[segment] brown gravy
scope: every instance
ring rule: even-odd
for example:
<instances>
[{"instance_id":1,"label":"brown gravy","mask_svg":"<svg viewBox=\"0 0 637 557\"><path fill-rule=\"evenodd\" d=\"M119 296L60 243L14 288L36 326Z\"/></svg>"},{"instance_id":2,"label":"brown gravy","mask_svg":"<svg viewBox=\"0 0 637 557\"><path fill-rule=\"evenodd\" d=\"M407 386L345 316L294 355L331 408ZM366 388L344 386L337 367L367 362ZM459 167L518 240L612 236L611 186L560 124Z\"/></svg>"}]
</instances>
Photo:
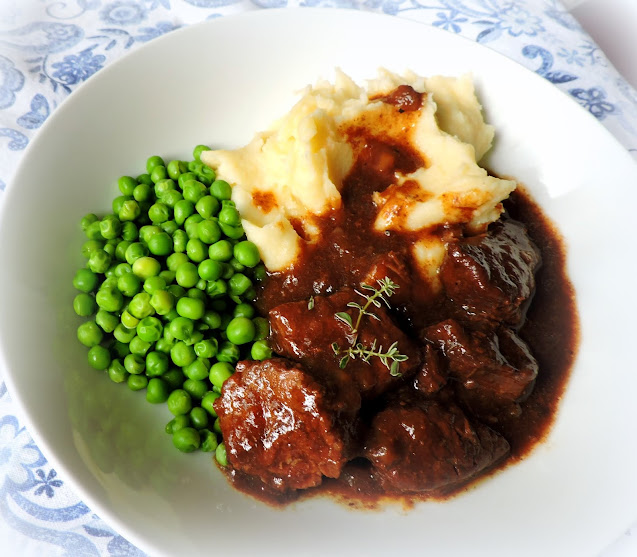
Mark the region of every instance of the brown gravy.
<instances>
[{"instance_id":1,"label":"brown gravy","mask_svg":"<svg viewBox=\"0 0 637 557\"><path fill-rule=\"evenodd\" d=\"M348 505L372 508L389 499L408 506L419 500L449 498L491 473L523 458L547 435L553 422L573 364L579 340L578 320L574 292L566 273L566 250L559 233L524 189L519 187L504 204L509 217L525 224L531 239L540 247L542 264L536 274L536 290L518 334L527 343L539 366L539 371L532 394L520 404L521 414L504 418L490 426L510 443L510 454L495 466L462 484L450 488L406 495L385 491L374 478L368 461L358 458L347 463L338 479L325 479L321 485L301 492L274 493L258 480L231 470L227 472L236 487L270 504L277 505L318 494L332 496ZM370 262L380 255L399 253L404 263L401 273L413 273L410 247L422 234L379 233L372 228L377 208L372 199L372 192L381 192L390 186L394 171L410 172L428 163L406 146L369 134L365 128L355 126L346 131L358 151L355 165L343 184L343 207L312 224L321 230L321 242L307 245L296 265L285 273L270 273L259 293L257 304L263 315L280 304L305 300L318 295L329 295L345 287L357 287L369 272ZM398 299L395 316L404 330L417 336L417 331L442 319L437 308L437 294L420 285L405 293L406 300L402 307ZM407 112L419 104L406 91L399 91L385 101ZM443 227L426 232L441 237L463 234L461 230Z\"/></svg>"}]
</instances>

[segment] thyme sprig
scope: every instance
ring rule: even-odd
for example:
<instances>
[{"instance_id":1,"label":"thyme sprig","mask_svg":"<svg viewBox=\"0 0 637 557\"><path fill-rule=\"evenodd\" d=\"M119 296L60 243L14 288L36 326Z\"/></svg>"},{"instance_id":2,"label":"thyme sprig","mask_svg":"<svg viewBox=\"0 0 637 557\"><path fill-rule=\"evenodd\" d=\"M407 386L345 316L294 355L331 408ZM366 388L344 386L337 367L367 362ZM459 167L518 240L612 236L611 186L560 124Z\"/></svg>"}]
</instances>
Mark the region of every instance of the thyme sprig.
<instances>
[{"instance_id":1,"label":"thyme sprig","mask_svg":"<svg viewBox=\"0 0 637 557\"><path fill-rule=\"evenodd\" d=\"M400 286L393 282L388 276L377 281L379 289L367 284L361 284L361 289L372 293L369 294L355 289L355 292L367 301L362 305L354 301L348 302L347 307L359 310L355 323L348 312L335 312L335 317L350 327L352 336L351 345L343 351L337 343L332 343L331 347L336 355L343 355L339 362L339 368L344 369L351 360L359 358L368 364L372 357L378 357L385 366L389 369L392 376L400 376L399 368L400 363L407 360L408 356L402 354L398 351L397 342L393 343L386 352L383 352L383 346L377 346L377 339L373 340L371 346L367 347L357 341L363 315L377 320L381 319L372 311L372 307L381 308L383 303L390 308L388 298L392 296Z\"/></svg>"}]
</instances>

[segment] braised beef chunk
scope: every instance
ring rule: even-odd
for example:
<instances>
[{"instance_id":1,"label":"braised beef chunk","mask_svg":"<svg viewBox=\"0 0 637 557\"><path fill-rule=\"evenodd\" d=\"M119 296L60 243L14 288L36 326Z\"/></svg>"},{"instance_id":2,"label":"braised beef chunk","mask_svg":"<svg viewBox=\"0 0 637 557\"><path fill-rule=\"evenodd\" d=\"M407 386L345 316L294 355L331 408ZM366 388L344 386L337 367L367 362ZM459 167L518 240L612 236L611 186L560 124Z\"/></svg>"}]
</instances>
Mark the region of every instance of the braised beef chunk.
<instances>
[{"instance_id":1,"label":"braised beef chunk","mask_svg":"<svg viewBox=\"0 0 637 557\"><path fill-rule=\"evenodd\" d=\"M323 476L337 478L347 458L347 436L352 416L342 409L325 387L315 381L299 364L280 358L273 358L265 361L238 362L235 374L224 383L221 396L215 403L230 465L236 470L258 478L270 487L279 490L303 489L321 484Z\"/></svg>"},{"instance_id":2,"label":"braised beef chunk","mask_svg":"<svg viewBox=\"0 0 637 557\"><path fill-rule=\"evenodd\" d=\"M380 412L374 418L366 446L366 457L372 462L375 474L386 489L401 492L426 492L466 481L497 462L509 452L509 444L504 438L483 424L471 423L459 407L451 403L443 405L433 400L408 398L396 402Z\"/></svg>"},{"instance_id":3,"label":"braised beef chunk","mask_svg":"<svg viewBox=\"0 0 637 557\"><path fill-rule=\"evenodd\" d=\"M463 239L455 243L449 244L446 258L440 270L440 277L448 297L452 300L459 318L471 320L486 320L492 322L505 322L514 326L519 325L524 316L527 301L533 294L535 287L534 274L540 262L539 250L529 238L523 225L515 221L509 220L502 222L498 221L492 226L487 234Z\"/></svg>"},{"instance_id":4,"label":"braised beef chunk","mask_svg":"<svg viewBox=\"0 0 637 557\"><path fill-rule=\"evenodd\" d=\"M433 395L442 389L447 383L447 379L443 370L443 365L439 354L431 344L425 344L423 351L423 362L413 379L413 387L425 395Z\"/></svg>"},{"instance_id":5,"label":"braised beef chunk","mask_svg":"<svg viewBox=\"0 0 637 557\"><path fill-rule=\"evenodd\" d=\"M313 307L309 310L307 301L286 303L275 307L269 314L273 350L278 354L300 362L316 376L328 381L353 383L363 398L374 398L413 373L421 362L418 346L394 324L391 317L383 307L371 307L376 318L367 315L362 317L356 342L351 326L335 315L345 311L355 325L359 310L347 306L348 302L364 303L365 299L351 289L345 289L331 296L316 296L313 301ZM398 351L408 358L399 364L399 376L393 376L388 365L375 355L366 361L360 356L351 357L344 368L339 367L347 348L359 343L369 349L375 342L376 352L387 351L395 342Z\"/></svg>"},{"instance_id":6,"label":"braised beef chunk","mask_svg":"<svg viewBox=\"0 0 637 557\"><path fill-rule=\"evenodd\" d=\"M494 332L486 332L479 330L466 330L457 321L450 319L424 330L424 336L438 347L447 367L447 375L458 381L456 391L460 399L474 414L493 422L501 412L517 412L517 404L525 399L533 388L538 371L538 364L526 345L512 330L501 328Z\"/></svg>"}]
</instances>

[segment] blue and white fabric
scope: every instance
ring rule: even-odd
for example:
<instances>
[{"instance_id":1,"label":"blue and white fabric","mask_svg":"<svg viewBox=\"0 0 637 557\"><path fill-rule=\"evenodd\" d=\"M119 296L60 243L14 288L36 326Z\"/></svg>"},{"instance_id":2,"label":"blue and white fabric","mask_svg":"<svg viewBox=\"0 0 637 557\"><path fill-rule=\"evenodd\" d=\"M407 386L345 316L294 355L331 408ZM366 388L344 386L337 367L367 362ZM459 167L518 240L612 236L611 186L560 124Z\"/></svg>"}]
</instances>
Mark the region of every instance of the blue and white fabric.
<instances>
[{"instance_id":1,"label":"blue and white fabric","mask_svg":"<svg viewBox=\"0 0 637 557\"><path fill-rule=\"evenodd\" d=\"M56 0L0 0L0 204L3 190L10 188L13 173L30 140L60 103L80 85L116 59L163 34L200 21L258 9L311 6L348 8L384 13L417 20L482 43L514 59L554 84L599 119L637 159L637 93L619 74L559 0ZM26 431L4 383L0 369L0 555L46 556L136 556L144 554L97 517L75 494L64 477L58 475ZM637 526L605 552L603 557L620 557L637 554Z\"/></svg>"}]
</instances>

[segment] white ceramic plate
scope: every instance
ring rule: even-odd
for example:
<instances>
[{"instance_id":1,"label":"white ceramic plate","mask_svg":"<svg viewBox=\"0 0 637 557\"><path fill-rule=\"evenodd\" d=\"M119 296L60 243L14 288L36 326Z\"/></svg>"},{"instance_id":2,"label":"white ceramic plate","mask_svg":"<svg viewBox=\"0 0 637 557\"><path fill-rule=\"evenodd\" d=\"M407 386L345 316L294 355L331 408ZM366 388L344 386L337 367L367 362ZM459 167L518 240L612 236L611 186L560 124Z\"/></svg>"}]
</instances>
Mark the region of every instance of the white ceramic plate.
<instances>
[{"instance_id":1,"label":"white ceramic plate","mask_svg":"<svg viewBox=\"0 0 637 557\"><path fill-rule=\"evenodd\" d=\"M637 169L628 155L595 119L547 82L490 50L434 28L395 18L346 11L305 9L261 12L209 22L162 37L100 72L57 109L30 146L3 204L0 224L1 361L10 390L40 447L93 510L139 547L155 555L354 555L593 556L622 532L637 515L636 373L633 353L635 302L634 208L637 204ZM496 172L518 176L532 191L568 241L568 269L575 285L581 318L582 346L551 437L522 463L504 470L467 493L444 503L424 503L407 512L392 508L377 512L351 511L327 499L313 499L276 511L233 490L205 454L183 455L174 450L162 429L170 417L166 408L147 405L143 398L86 367L85 349L76 343L71 284L82 240L77 222L85 212L109 209L119 174L139 172L149 154L184 159L197 142L220 147L241 145L292 105L297 90L320 77L331 77L337 65L358 79L374 76L378 65L398 71L410 68L425 75L473 72L488 120L497 127L497 142L488 162Z\"/></svg>"}]
</instances>

